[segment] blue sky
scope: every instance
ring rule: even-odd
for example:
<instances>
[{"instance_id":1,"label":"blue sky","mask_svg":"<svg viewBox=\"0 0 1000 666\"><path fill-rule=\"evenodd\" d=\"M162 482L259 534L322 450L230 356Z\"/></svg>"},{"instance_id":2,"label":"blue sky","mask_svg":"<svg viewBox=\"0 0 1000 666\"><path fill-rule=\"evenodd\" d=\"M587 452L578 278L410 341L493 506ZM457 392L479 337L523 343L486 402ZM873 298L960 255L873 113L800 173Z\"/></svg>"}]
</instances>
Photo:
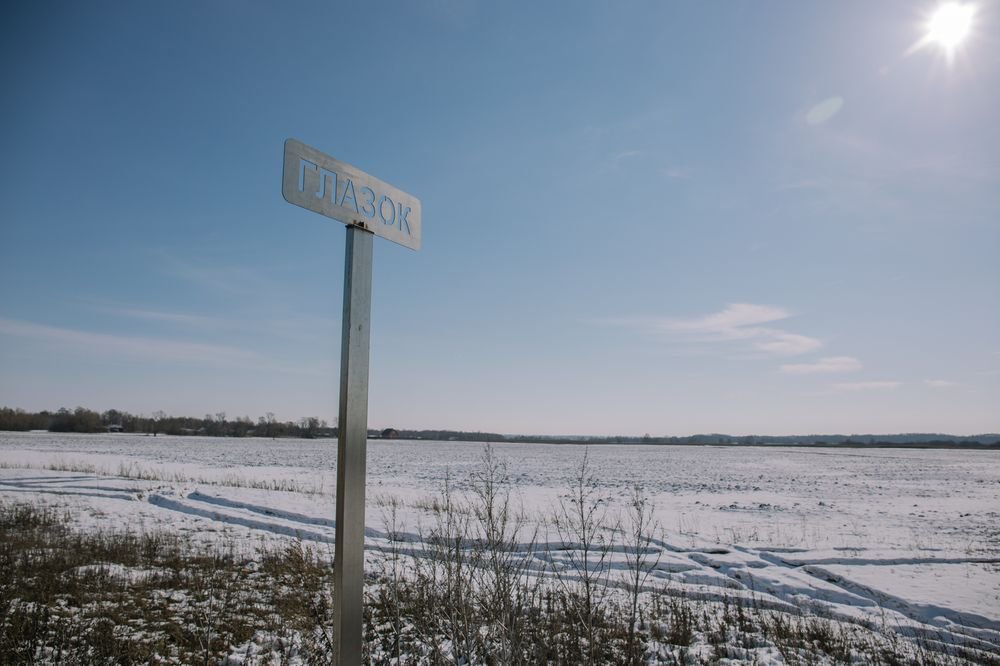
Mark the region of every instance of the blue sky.
<instances>
[{"instance_id":1,"label":"blue sky","mask_svg":"<svg viewBox=\"0 0 1000 666\"><path fill-rule=\"evenodd\" d=\"M933 45L915 49L933 2L487 3L440 0L398 3L6 3L0 18L0 134L0 404L35 409L80 405L145 413L311 416L335 420L344 248L344 225L285 203L280 192L283 141L292 136L421 198L424 247L417 253L376 238L370 425L542 433L643 434L945 431L964 434L1000 430L1000 252L1000 5L980 3L971 35L951 59Z\"/></svg>"}]
</instances>

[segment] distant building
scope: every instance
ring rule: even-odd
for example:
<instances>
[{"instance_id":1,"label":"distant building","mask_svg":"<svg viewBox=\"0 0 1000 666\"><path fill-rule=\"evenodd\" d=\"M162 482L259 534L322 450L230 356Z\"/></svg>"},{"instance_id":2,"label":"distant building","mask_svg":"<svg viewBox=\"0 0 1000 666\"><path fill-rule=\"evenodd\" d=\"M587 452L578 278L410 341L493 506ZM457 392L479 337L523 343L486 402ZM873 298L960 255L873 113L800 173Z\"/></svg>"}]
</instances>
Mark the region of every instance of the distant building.
<instances>
[{"instance_id":1,"label":"distant building","mask_svg":"<svg viewBox=\"0 0 1000 666\"><path fill-rule=\"evenodd\" d=\"M386 439L394 439L399 437L399 433L396 429L392 428L385 428L381 433L381 438Z\"/></svg>"},{"instance_id":2,"label":"distant building","mask_svg":"<svg viewBox=\"0 0 1000 666\"><path fill-rule=\"evenodd\" d=\"M106 426L107 432L112 433L119 433L123 431L123 426L116 424L111 424Z\"/></svg>"}]
</instances>

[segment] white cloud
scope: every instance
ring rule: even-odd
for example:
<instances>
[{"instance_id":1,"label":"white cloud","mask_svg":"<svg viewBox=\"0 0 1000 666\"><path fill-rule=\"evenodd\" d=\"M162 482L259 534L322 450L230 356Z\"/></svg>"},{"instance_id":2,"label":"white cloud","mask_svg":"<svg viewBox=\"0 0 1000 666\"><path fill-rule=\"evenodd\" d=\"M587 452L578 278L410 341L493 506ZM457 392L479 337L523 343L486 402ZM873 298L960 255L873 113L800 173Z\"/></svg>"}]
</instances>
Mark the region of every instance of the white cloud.
<instances>
[{"instance_id":1,"label":"white cloud","mask_svg":"<svg viewBox=\"0 0 1000 666\"><path fill-rule=\"evenodd\" d=\"M715 342L746 341L754 350L776 355L796 355L816 350L824 345L819 339L768 326L760 326L789 318L791 314L785 308L759 304L737 303L726 306L723 310L703 316L690 318L646 317L616 319L612 323L640 329L653 334L687 337L700 342Z\"/></svg>"},{"instance_id":2,"label":"white cloud","mask_svg":"<svg viewBox=\"0 0 1000 666\"><path fill-rule=\"evenodd\" d=\"M940 379L924 379L923 382L927 386L935 388L947 388L956 386L956 383L952 381Z\"/></svg>"},{"instance_id":3,"label":"white cloud","mask_svg":"<svg viewBox=\"0 0 1000 666\"><path fill-rule=\"evenodd\" d=\"M814 351L822 346L822 342L815 338L797 334L775 331L771 339L755 343L755 347L760 350L782 355L797 355Z\"/></svg>"},{"instance_id":4,"label":"white cloud","mask_svg":"<svg viewBox=\"0 0 1000 666\"><path fill-rule=\"evenodd\" d=\"M830 374L852 372L861 370L863 365L857 358L847 356L821 358L814 363L786 364L780 365L780 372L795 375L818 374Z\"/></svg>"},{"instance_id":5,"label":"white cloud","mask_svg":"<svg viewBox=\"0 0 1000 666\"><path fill-rule=\"evenodd\" d=\"M752 328L745 328L761 324L786 319L791 315L783 308L764 305L738 303L729 305L721 311L702 317L686 319L664 319L664 324L668 329L683 331L696 331L721 334L730 339L753 337Z\"/></svg>"},{"instance_id":6,"label":"white cloud","mask_svg":"<svg viewBox=\"0 0 1000 666\"><path fill-rule=\"evenodd\" d=\"M842 383L833 384L832 388L837 391L873 391L894 390L903 384L898 381L866 381L864 382Z\"/></svg>"}]
</instances>

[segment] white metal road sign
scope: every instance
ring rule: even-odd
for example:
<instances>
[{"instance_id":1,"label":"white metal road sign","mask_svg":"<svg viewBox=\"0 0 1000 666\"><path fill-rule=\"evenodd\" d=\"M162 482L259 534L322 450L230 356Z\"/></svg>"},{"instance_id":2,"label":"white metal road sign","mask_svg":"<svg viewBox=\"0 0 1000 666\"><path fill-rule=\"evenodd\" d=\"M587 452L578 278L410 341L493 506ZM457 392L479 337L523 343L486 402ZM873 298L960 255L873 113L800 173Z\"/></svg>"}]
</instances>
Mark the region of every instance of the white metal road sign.
<instances>
[{"instance_id":1,"label":"white metal road sign","mask_svg":"<svg viewBox=\"0 0 1000 666\"><path fill-rule=\"evenodd\" d=\"M414 250L419 250L421 242L421 205L418 199L352 166L335 159L292 138L285 140L282 185L282 194L287 202L340 221L350 226L358 226L382 237Z\"/></svg>"}]
</instances>

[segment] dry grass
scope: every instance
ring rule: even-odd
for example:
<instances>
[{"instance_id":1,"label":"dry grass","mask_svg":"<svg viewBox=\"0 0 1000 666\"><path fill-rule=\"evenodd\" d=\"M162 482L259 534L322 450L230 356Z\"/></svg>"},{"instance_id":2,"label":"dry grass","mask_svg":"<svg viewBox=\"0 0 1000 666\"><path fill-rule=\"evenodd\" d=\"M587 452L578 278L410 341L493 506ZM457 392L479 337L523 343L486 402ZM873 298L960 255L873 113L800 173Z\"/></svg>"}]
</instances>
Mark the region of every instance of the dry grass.
<instances>
[{"instance_id":1,"label":"dry grass","mask_svg":"<svg viewBox=\"0 0 1000 666\"><path fill-rule=\"evenodd\" d=\"M490 450L460 496L446 483L439 496L425 499L433 523L423 527L417 544L399 540L398 501L388 496L377 499L389 537L380 570L369 572L365 623L367 662L403 664L710 664L736 660L749 664L776 653L788 664L1000 664L1000 657L928 636L902 636L891 627L845 623L807 613L793 614L764 610L750 600L696 601L647 583L650 561L641 555L655 527L640 489L632 496L632 515L611 520L591 486L585 460L568 497L552 519L560 538L551 545L540 544L521 511L511 502L511 486L503 463ZM70 516L45 506L0 503L0 663L132 664L137 663L214 664L239 652L243 663L329 664L332 656L332 555L289 540L244 553L234 547L199 550L177 534L117 532L80 533L68 528ZM543 571L527 567L527 561L556 561L544 548L577 548L568 569ZM607 567L607 554L613 546L630 553L623 581L615 581ZM143 470L125 469L139 479Z\"/></svg>"}]
</instances>

